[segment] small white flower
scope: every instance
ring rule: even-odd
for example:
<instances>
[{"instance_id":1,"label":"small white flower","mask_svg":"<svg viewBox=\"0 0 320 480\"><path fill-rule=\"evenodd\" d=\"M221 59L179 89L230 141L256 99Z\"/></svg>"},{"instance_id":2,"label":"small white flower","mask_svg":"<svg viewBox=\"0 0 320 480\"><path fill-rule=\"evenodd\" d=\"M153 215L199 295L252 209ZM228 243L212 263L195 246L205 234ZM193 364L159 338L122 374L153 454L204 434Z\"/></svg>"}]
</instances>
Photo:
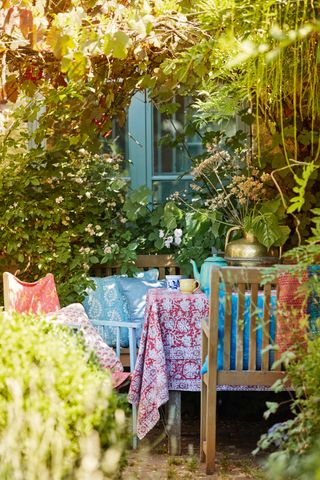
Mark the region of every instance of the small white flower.
<instances>
[{"instance_id":1,"label":"small white flower","mask_svg":"<svg viewBox=\"0 0 320 480\"><path fill-rule=\"evenodd\" d=\"M90 191L86 192L85 191L85 196L90 199L92 195L92 192L88 192Z\"/></svg>"},{"instance_id":2,"label":"small white flower","mask_svg":"<svg viewBox=\"0 0 320 480\"><path fill-rule=\"evenodd\" d=\"M93 226L92 224L88 224L85 228L85 231L89 233L90 236L94 236L95 234L95 229L94 231Z\"/></svg>"},{"instance_id":3,"label":"small white flower","mask_svg":"<svg viewBox=\"0 0 320 480\"><path fill-rule=\"evenodd\" d=\"M173 241L173 237L172 236L168 236L170 237L167 237L164 243L164 244L166 248L170 248L171 245Z\"/></svg>"},{"instance_id":4,"label":"small white flower","mask_svg":"<svg viewBox=\"0 0 320 480\"><path fill-rule=\"evenodd\" d=\"M180 245L182 241L181 237L175 237L175 242L174 242L176 246L179 246Z\"/></svg>"},{"instance_id":5,"label":"small white flower","mask_svg":"<svg viewBox=\"0 0 320 480\"><path fill-rule=\"evenodd\" d=\"M159 238L163 238L165 234L163 230L159 230Z\"/></svg>"},{"instance_id":6,"label":"small white flower","mask_svg":"<svg viewBox=\"0 0 320 480\"><path fill-rule=\"evenodd\" d=\"M61 204L59 203L63 202L64 198L61 196L60 196L56 198L55 201L57 204Z\"/></svg>"},{"instance_id":7,"label":"small white flower","mask_svg":"<svg viewBox=\"0 0 320 480\"><path fill-rule=\"evenodd\" d=\"M79 253L86 255L85 254L87 255L91 253L91 251L90 247L82 247L79 249Z\"/></svg>"},{"instance_id":8,"label":"small white flower","mask_svg":"<svg viewBox=\"0 0 320 480\"><path fill-rule=\"evenodd\" d=\"M183 233L181 229L175 229L174 232L174 236L177 237L182 237Z\"/></svg>"},{"instance_id":9,"label":"small white flower","mask_svg":"<svg viewBox=\"0 0 320 480\"><path fill-rule=\"evenodd\" d=\"M101 230L101 226L100 225L96 225L95 228L98 232L99 231Z\"/></svg>"},{"instance_id":10,"label":"small white flower","mask_svg":"<svg viewBox=\"0 0 320 480\"><path fill-rule=\"evenodd\" d=\"M104 251L105 254L111 254L112 252L112 248L109 246L105 246Z\"/></svg>"},{"instance_id":11,"label":"small white flower","mask_svg":"<svg viewBox=\"0 0 320 480\"><path fill-rule=\"evenodd\" d=\"M127 221L127 219L125 217L121 217L120 220L121 223L125 224Z\"/></svg>"}]
</instances>

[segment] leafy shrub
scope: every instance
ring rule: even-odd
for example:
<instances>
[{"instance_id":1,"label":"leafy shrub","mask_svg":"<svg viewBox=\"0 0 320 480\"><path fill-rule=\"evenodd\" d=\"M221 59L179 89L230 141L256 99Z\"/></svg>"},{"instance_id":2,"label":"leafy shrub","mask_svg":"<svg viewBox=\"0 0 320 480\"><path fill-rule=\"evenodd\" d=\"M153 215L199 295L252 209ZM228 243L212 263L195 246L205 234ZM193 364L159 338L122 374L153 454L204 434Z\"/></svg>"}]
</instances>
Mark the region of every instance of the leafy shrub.
<instances>
[{"instance_id":1,"label":"leafy shrub","mask_svg":"<svg viewBox=\"0 0 320 480\"><path fill-rule=\"evenodd\" d=\"M74 335L65 327L52 326L42 318L14 314L10 316L1 313L0 330L0 478L4 480L85 479L89 478L102 479L113 478L117 475L124 448L125 438L125 415L118 396L112 391L110 375L98 367L88 356L79 337Z\"/></svg>"},{"instance_id":2,"label":"leafy shrub","mask_svg":"<svg viewBox=\"0 0 320 480\"><path fill-rule=\"evenodd\" d=\"M320 431L320 405L319 401L320 381L320 337L316 336L308 341L307 350L292 352L285 354L288 360L287 369L287 376L295 392L295 396L291 404L291 409L294 417L286 421L277 428L261 438L259 444L261 448L268 448L270 444L274 443L278 445L277 451L270 454L266 466L269 478L273 480L289 480L316 479L315 473L320 466L319 460L315 461L314 454L319 441ZM269 404L270 411L274 411L277 405ZM310 476L305 476L307 469Z\"/></svg>"},{"instance_id":3,"label":"leafy shrub","mask_svg":"<svg viewBox=\"0 0 320 480\"><path fill-rule=\"evenodd\" d=\"M192 269L189 259L193 258L200 265L203 261L211 252L212 246L222 247L222 243L218 242L216 236L220 226L219 224L213 224L208 216L200 212L187 212L173 201L169 201L163 205L159 205L150 212L147 208L147 197L145 197L144 188L134 192L128 199L125 206L130 228L133 236L137 244L137 251L140 253L160 253L173 255L177 264L183 267L184 273L191 273Z\"/></svg>"},{"instance_id":4,"label":"leafy shrub","mask_svg":"<svg viewBox=\"0 0 320 480\"><path fill-rule=\"evenodd\" d=\"M293 414L292 418L281 424L260 439L259 447L264 450L274 443L278 446L277 451L270 455L266 464L267 478L274 480L305 480L318 479L320 470L319 451L320 429L320 404L319 400L320 384L320 326L319 321L309 318L309 332L305 334L306 341L296 343L287 351L283 354L281 360L286 365L286 376L294 391L294 396L290 407ZM295 259L297 263L287 268L291 274L298 275L306 271L309 266L319 264L320 248L318 242L320 233L314 228L314 238L310 239L309 245L298 247L287 253L291 260ZM312 312L312 317L319 316L319 295L320 291L319 274L320 270L316 267L301 287L300 292L304 294L308 300L308 304ZM266 416L277 411L278 405L274 403L270 403ZM275 388L280 389L282 384L276 383ZM305 323L303 329L307 332ZM318 218L313 221L317 224Z\"/></svg>"},{"instance_id":5,"label":"leafy shrub","mask_svg":"<svg viewBox=\"0 0 320 480\"><path fill-rule=\"evenodd\" d=\"M12 129L0 144L0 248L4 268L11 262L23 273L24 279L34 280L50 271L55 275L59 296L64 305L80 299L88 283L88 273L91 266L102 261L118 261L123 265L135 258L135 243L131 241L131 234L126 228L126 219L123 213L127 184L121 176L121 159L118 155L97 153L69 144L55 142L53 146L49 141L44 149L39 142L37 147L28 150L26 141L31 140L30 133ZM41 134L45 141L49 132L49 127L40 126L37 135ZM18 125L24 124L21 113L16 112Z\"/></svg>"}]
</instances>

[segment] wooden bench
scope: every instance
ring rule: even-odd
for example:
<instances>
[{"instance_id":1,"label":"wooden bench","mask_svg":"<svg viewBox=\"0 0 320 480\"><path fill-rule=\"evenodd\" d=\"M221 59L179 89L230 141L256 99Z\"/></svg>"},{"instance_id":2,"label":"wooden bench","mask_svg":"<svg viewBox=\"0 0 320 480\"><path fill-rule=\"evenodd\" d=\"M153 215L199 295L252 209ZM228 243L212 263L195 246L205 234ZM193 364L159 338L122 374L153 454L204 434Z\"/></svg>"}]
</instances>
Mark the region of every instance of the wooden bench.
<instances>
[{"instance_id":1,"label":"wooden bench","mask_svg":"<svg viewBox=\"0 0 320 480\"><path fill-rule=\"evenodd\" d=\"M261 285L263 276L260 268L227 267L223 268L214 267L211 276L209 318L202 321L202 363L208 357L208 372L202 376L201 403L201 420L200 459L206 463L206 473L210 474L214 473L216 449L216 421L217 385L227 385L236 387L245 386L249 389L256 386L271 387L277 379L283 378L284 374L279 364L275 370L271 369L268 347L271 343L269 329L271 313L271 289L277 286L269 284ZM225 286L225 299L223 353L223 369L218 371L217 360L218 340L219 304L220 289L222 282ZM243 325L245 305L245 296L249 290L251 296L248 370L243 370ZM236 324L237 338L235 357L236 365L235 370L230 370L231 364L231 333L232 293L235 289L238 294L238 304ZM261 369L257 369L256 358L256 327L258 326L257 315L258 293L263 296L263 303L264 307L262 324L262 340ZM277 351L274 358L278 358Z\"/></svg>"}]
</instances>

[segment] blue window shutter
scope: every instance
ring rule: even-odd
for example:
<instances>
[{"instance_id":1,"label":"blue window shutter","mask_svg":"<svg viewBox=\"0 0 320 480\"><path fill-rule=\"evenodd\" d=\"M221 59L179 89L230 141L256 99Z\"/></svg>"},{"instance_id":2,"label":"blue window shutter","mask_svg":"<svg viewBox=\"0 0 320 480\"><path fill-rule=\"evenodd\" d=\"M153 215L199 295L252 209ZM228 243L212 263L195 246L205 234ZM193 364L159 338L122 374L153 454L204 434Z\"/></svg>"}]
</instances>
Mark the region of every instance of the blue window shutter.
<instances>
[{"instance_id":1,"label":"blue window shutter","mask_svg":"<svg viewBox=\"0 0 320 480\"><path fill-rule=\"evenodd\" d=\"M131 187L135 189L143 185L152 188L151 178L152 176L152 160L153 156L152 147L153 143L152 112L152 108L151 103L147 101L147 94L140 92L133 97L128 114L128 157L132 164L130 165Z\"/></svg>"}]
</instances>

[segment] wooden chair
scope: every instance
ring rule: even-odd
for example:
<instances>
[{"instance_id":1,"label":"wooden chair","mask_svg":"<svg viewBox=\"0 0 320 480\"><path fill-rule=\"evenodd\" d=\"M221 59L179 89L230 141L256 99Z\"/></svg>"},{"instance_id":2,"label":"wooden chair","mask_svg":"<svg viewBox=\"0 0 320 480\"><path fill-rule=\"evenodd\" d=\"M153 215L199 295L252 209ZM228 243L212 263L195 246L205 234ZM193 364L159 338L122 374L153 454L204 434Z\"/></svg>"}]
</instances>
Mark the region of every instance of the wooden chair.
<instances>
[{"instance_id":1,"label":"wooden chair","mask_svg":"<svg viewBox=\"0 0 320 480\"><path fill-rule=\"evenodd\" d=\"M206 374L202 376L201 400L201 426L200 453L201 461L206 463L206 474L212 474L215 467L216 443L216 420L217 386L226 385L235 387L244 386L254 390L259 386L271 387L276 380L284 376L280 366L272 371L271 351L265 350L268 345L272 344L269 331L271 312L271 299L272 285L268 283L262 286L262 273L260 268L227 267L221 268L216 267L212 269L211 279L209 318L202 321L202 363L207 358L208 368ZM224 326L223 347L223 367L218 372L217 357L218 348L219 298L221 301L221 288L225 288ZM250 311L246 313L249 318L249 341L247 370L243 369L244 353L243 332L245 305L245 297L249 293L251 297L250 304ZM234 291L238 293L238 303L236 323L236 350L234 354L235 369L231 370L231 339L232 315L232 297ZM256 352L257 325L262 327L262 340L261 363L257 369ZM259 320L257 309L258 295L263 295L263 318ZM278 354L273 353L278 359Z\"/></svg>"}]
</instances>

